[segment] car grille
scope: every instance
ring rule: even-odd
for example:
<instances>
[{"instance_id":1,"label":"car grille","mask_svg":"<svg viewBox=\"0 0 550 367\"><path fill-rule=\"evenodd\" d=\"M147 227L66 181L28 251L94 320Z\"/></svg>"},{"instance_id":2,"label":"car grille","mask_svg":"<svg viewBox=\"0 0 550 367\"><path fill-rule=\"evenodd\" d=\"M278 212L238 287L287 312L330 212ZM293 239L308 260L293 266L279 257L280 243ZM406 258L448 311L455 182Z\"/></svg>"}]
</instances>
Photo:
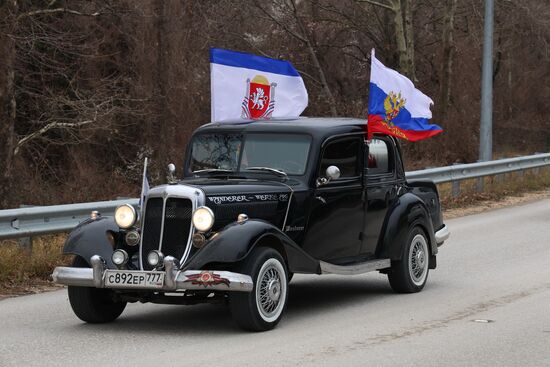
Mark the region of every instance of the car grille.
<instances>
[{"instance_id":1,"label":"car grille","mask_svg":"<svg viewBox=\"0 0 550 367\"><path fill-rule=\"evenodd\" d=\"M163 198L149 198L147 201L143 226L142 245L141 253L142 259L142 267L146 270L151 270L152 268L147 261L147 255L150 251L159 249L166 256L172 256L181 260L189 243L189 237L191 228L192 204L191 200L184 198L167 198L163 216ZM161 234L163 219L164 225L162 236ZM162 238L162 246L158 245Z\"/></svg>"}]
</instances>

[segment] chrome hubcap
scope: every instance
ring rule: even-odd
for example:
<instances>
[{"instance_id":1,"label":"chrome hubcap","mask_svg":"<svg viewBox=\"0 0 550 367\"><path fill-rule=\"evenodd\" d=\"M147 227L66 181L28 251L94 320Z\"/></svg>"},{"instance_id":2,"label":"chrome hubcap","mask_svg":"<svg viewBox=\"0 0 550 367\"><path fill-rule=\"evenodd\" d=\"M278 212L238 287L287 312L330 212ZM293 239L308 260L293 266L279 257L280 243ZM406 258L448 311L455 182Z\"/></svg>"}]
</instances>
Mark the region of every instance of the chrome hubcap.
<instances>
[{"instance_id":1,"label":"chrome hubcap","mask_svg":"<svg viewBox=\"0 0 550 367\"><path fill-rule=\"evenodd\" d=\"M280 284L279 280L278 280L273 279L269 281L267 288L267 292L268 296L271 301L276 302L279 300L280 296Z\"/></svg>"},{"instance_id":2,"label":"chrome hubcap","mask_svg":"<svg viewBox=\"0 0 550 367\"><path fill-rule=\"evenodd\" d=\"M423 235L418 234L413 238L409 253L409 269L412 281L415 285L419 286L423 284L427 275L428 266L427 261L427 255L428 253L427 242Z\"/></svg>"}]
</instances>

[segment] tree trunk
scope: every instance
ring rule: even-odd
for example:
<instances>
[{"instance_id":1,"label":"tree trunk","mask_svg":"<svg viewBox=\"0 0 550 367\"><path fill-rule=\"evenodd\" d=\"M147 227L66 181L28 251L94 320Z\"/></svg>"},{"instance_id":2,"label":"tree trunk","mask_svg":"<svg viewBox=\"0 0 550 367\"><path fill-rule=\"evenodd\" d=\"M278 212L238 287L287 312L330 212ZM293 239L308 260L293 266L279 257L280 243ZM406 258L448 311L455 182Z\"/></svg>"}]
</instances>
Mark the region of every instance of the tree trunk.
<instances>
[{"instance_id":1,"label":"tree trunk","mask_svg":"<svg viewBox=\"0 0 550 367\"><path fill-rule=\"evenodd\" d=\"M407 65L408 75L415 83L417 80L415 71L414 52L414 36L413 23L412 4L413 0L403 0L405 31L406 40L407 60Z\"/></svg>"},{"instance_id":2,"label":"tree trunk","mask_svg":"<svg viewBox=\"0 0 550 367\"><path fill-rule=\"evenodd\" d=\"M158 153L157 158L161 161L167 160L169 152L168 148L173 137L170 135L169 122L170 124L167 102L167 89L169 81L167 80L168 66L166 62L167 54L167 44L166 13L167 2L164 1L154 2L156 17L155 21L156 35L156 54L155 87L154 91L156 102L156 126L152 129L156 129L161 142L158 146Z\"/></svg>"},{"instance_id":3,"label":"tree trunk","mask_svg":"<svg viewBox=\"0 0 550 367\"><path fill-rule=\"evenodd\" d=\"M326 95L329 105L332 117L338 115L336 107L336 103L333 95L326 78L323 67L321 65L310 37L302 21L297 13L296 7L295 0L291 0L293 5L294 13L295 18L303 38L304 38L308 51L312 59L313 63L319 74L319 78L323 87L323 90Z\"/></svg>"},{"instance_id":4,"label":"tree trunk","mask_svg":"<svg viewBox=\"0 0 550 367\"><path fill-rule=\"evenodd\" d=\"M452 81L453 51L454 47L453 40L454 16L456 10L457 0L447 0L447 3L445 7L445 14L443 34L443 65L442 80L440 89L441 119L445 120L450 102Z\"/></svg>"},{"instance_id":5,"label":"tree trunk","mask_svg":"<svg viewBox=\"0 0 550 367\"><path fill-rule=\"evenodd\" d=\"M393 18L394 27L397 50L398 57L399 61L399 70L406 75L410 77L410 73L407 48L407 43L405 34L405 30L403 20L403 11L401 3L401 0L392 0Z\"/></svg>"},{"instance_id":6,"label":"tree trunk","mask_svg":"<svg viewBox=\"0 0 550 367\"><path fill-rule=\"evenodd\" d=\"M16 49L14 40L9 35L14 34L16 27L16 16L18 9L17 1L7 1L0 9L0 18L5 20L5 29L0 30L0 53L2 60L0 63L0 140L3 144L0 144L0 207L6 207L9 203L9 195L12 184L13 160L13 154L15 139L15 121L16 115L15 82L15 70Z\"/></svg>"}]
</instances>

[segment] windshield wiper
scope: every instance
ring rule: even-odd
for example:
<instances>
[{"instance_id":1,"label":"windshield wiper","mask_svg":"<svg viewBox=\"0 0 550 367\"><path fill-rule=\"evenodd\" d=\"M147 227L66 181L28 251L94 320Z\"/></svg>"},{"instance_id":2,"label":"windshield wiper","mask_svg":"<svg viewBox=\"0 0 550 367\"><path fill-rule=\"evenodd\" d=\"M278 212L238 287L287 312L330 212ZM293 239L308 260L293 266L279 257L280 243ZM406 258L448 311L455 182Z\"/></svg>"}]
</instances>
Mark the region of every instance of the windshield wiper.
<instances>
[{"instance_id":1,"label":"windshield wiper","mask_svg":"<svg viewBox=\"0 0 550 367\"><path fill-rule=\"evenodd\" d=\"M193 171L193 174L208 173L223 173L221 174L230 173L235 173L235 171L226 169L203 169L201 170Z\"/></svg>"},{"instance_id":2,"label":"windshield wiper","mask_svg":"<svg viewBox=\"0 0 550 367\"><path fill-rule=\"evenodd\" d=\"M287 178L288 176L284 171L276 169L269 167L249 167L244 169L246 171L263 171L267 172L274 173L277 175Z\"/></svg>"}]
</instances>

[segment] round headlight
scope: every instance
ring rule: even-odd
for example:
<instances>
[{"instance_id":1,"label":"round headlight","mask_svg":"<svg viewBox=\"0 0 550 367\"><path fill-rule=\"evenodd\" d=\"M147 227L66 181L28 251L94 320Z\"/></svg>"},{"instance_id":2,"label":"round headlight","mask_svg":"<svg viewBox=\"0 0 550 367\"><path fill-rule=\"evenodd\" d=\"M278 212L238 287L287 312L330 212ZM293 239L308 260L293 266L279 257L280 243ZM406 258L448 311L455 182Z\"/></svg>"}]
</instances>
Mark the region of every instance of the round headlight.
<instances>
[{"instance_id":1,"label":"round headlight","mask_svg":"<svg viewBox=\"0 0 550 367\"><path fill-rule=\"evenodd\" d=\"M137 215L136 211L133 206L129 204L125 204L116 208L115 213L115 221L117 225L121 228L125 229L129 228L134 225L137 219Z\"/></svg>"},{"instance_id":2,"label":"round headlight","mask_svg":"<svg viewBox=\"0 0 550 367\"><path fill-rule=\"evenodd\" d=\"M200 206L202 207L197 208L193 214L192 220L194 225L197 230L201 232L205 232L211 229L214 223L214 214L210 208L204 206Z\"/></svg>"},{"instance_id":3,"label":"round headlight","mask_svg":"<svg viewBox=\"0 0 550 367\"><path fill-rule=\"evenodd\" d=\"M120 249L115 251L114 251L112 255L112 260L114 264L118 266L122 265L126 263L128 259L128 255L126 251Z\"/></svg>"},{"instance_id":4,"label":"round headlight","mask_svg":"<svg viewBox=\"0 0 550 367\"><path fill-rule=\"evenodd\" d=\"M163 262L164 256L160 251L154 250L148 253L147 260L150 266L156 267Z\"/></svg>"}]
</instances>

